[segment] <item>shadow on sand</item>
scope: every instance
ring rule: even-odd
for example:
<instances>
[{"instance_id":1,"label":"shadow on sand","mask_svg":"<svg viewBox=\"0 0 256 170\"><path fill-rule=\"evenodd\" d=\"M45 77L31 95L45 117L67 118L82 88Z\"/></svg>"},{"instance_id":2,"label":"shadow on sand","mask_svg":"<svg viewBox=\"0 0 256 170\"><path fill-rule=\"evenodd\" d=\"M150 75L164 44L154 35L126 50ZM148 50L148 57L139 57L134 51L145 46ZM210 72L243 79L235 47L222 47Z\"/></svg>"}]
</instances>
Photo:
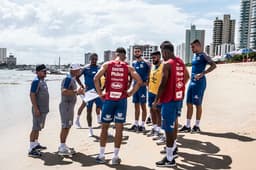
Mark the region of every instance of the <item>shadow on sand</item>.
<instances>
[{"instance_id":1,"label":"shadow on sand","mask_svg":"<svg viewBox=\"0 0 256 170\"><path fill-rule=\"evenodd\" d=\"M90 167L99 165L101 164L96 163L95 159L95 155L86 155L82 153L79 152L74 155L72 156L74 157L67 157L59 156L56 152L54 153L44 152L46 153L42 153L42 155L40 158L44 163L45 166L67 165L71 164L74 162L80 163L82 167ZM111 168L118 170L128 170L132 169L137 170L154 170L149 168L141 166L135 166L120 164L122 165L111 165L111 160L109 159L105 161L107 162L105 165ZM112 154L112 152L110 153L105 153L108 154Z\"/></svg>"}]
</instances>

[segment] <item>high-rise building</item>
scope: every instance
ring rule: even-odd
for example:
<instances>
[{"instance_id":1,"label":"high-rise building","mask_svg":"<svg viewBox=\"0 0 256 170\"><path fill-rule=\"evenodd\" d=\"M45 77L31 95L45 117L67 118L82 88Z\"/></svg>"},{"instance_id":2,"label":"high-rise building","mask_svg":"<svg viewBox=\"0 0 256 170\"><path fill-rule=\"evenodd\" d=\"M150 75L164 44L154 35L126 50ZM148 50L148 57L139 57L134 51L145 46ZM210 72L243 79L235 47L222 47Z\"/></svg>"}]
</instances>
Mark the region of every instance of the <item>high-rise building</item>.
<instances>
[{"instance_id":1,"label":"high-rise building","mask_svg":"<svg viewBox=\"0 0 256 170\"><path fill-rule=\"evenodd\" d=\"M3 63L7 62L6 61L7 53L7 49L5 48L0 48L0 64Z\"/></svg>"},{"instance_id":2,"label":"high-rise building","mask_svg":"<svg viewBox=\"0 0 256 170\"><path fill-rule=\"evenodd\" d=\"M240 23L239 34L240 32L239 48L251 48L256 49L256 0L241 0L240 15Z\"/></svg>"},{"instance_id":3,"label":"high-rise building","mask_svg":"<svg viewBox=\"0 0 256 170\"><path fill-rule=\"evenodd\" d=\"M251 15L250 22L250 38L249 40L250 44L250 48L255 49L256 49L256 0L251 0L251 13L250 17Z\"/></svg>"},{"instance_id":4,"label":"high-rise building","mask_svg":"<svg viewBox=\"0 0 256 170\"><path fill-rule=\"evenodd\" d=\"M210 45L206 45L205 48L205 54L206 52L209 56L210 52Z\"/></svg>"},{"instance_id":5,"label":"high-rise building","mask_svg":"<svg viewBox=\"0 0 256 170\"><path fill-rule=\"evenodd\" d=\"M231 20L230 18L232 17L228 14L226 14L223 16L223 20L221 20L217 17L214 22L213 35L213 41L212 46L213 44L212 50L214 50L210 52L211 57L212 56L217 55L217 51L219 47L222 44L234 44L235 30L235 20Z\"/></svg>"},{"instance_id":6,"label":"high-rise building","mask_svg":"<svg viewBox=\"0 0 256 170\"><path fill-rule=\"evenodd\" d=\"M185 43L181 43L180 45L177 45L176 50L176 56L180 57L184 62L185 60Z\"/></svg>"},{"instance_id":7,"label":"high-rise building","mask_svg":"<svg viewBox=\"0 0 256 170\"><path fill-rule=\"evenodd\" d=\"M131 64L134 59L135 61L135 57L133 56L134 52L134 47L140 47L142 50L142 59L143 57L146 61L147 60L152 63L152 59L150 55L153 52L158 50L158 46L151 45L145 44L147 45L134 45L129 47L127 54L128 58L128 62Z\"/></svg>"},{"instance_id":8,"label":"high-rise building","mask_svg":"<svg viewBox=\"0 0 256 170\"><path fill-rule=\"evenodd\" d=\"M105 51L104 52L104 62L106 62L114 59L115 57L115 51L107 50Z\"/></svg>"},{"instance_id":9,"label":"high-rise building","mask_svg":"<svg viewBox=\"0 0 256 170\"><path fill-rule=\"evenodd\" d=\"M185 51L185 61L184 59L185 64L190 63L192 62L193 52L192 53L191 48L190 46L191 42L197 39L201 42L201 45L204 50L205 34L205 30L196 30L196 26L195 25L191 25L191 29L190 30L186 30L186 34Z\"/></svg>"},{"instance_id":10,"label":"high-rise building","mask_svg":"<svg viewBox=\"0 0 256 170\"><path fill-rule=\"evenodd\" d=\"M84 56L84 61L85 65L90 64L90 55L93 53L89 52L87 53L85 53Z\"/></svg>"}]
</instances>

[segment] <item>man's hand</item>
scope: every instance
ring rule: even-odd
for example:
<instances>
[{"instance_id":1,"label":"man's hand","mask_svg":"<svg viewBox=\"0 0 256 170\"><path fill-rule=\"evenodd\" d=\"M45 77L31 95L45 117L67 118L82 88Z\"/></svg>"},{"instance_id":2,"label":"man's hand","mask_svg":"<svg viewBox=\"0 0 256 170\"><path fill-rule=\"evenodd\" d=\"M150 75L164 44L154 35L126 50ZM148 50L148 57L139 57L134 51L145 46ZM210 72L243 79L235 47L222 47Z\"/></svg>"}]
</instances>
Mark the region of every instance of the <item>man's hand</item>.
<instances>
[{"instance_id":1,"label":"man's hand","mask_svg":"<svg viewBox=\"0 0 256 170\"><path fill-rule=\"evenodd\" d=\"M37 116L38 118L41 114L38 108L37 108L35 109L34 110L36 118Z\"/></svg>"},{"instance_id":2,"label":"man's hand","mask_svg":"<svg viewBox=\"0 0 256 170\"><path fill-rule=\"evenodd\" d=\"M154 101L152 104L152 109L157 109L157 103L158 105L157 101Z\"/></svg>"},{"instance_id":3,"label":"man's hand","mask_svg":"<svg viewBox=\"0 0 256 170\"><path fill-rule=\"evenodd\" d=\"M128 90L130 91L127 91L127 97L129 97L133 95L132 90Z\"/></svg>"},{"instance_id":4,"label":"man's hand","mask_svg":"<svg viewBox=\"0 0 256 170\"><path fill-rule=\"evenodd\" d=\"M197 74L194 76L195 80L197 80L201 79L204 75L204 73L201 73Z\"/></svg>"},{"instance_id":5,"label":"man's hand","mask_svg":"<svg viewBox=\"0 0 256 170\"><path fill-rule=\"evenodd\" d=\"M77 91L77 95L84 95L84 88L82 88L80 87Z\"/></svg>"}]
</instances>

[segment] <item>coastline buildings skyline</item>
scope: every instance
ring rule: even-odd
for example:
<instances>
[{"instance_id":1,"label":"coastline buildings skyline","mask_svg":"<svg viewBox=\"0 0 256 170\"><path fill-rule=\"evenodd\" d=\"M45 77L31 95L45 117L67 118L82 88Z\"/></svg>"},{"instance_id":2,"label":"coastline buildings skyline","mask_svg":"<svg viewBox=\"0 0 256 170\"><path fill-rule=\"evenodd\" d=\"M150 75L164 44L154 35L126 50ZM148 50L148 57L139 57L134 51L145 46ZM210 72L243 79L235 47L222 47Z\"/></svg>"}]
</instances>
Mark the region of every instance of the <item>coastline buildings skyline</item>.
<instances>
[{"instance_id":1,"label":"coastline buildings skyline","mask_svg":"<svg viewBox=\"0 0 256 170\"><path fill-rule=\"evenodd\" d=\"M239 38L239 48L249 48L256 49L256 0L241 0L240 9L240 17Z\"/></svg>"}]
</instances>

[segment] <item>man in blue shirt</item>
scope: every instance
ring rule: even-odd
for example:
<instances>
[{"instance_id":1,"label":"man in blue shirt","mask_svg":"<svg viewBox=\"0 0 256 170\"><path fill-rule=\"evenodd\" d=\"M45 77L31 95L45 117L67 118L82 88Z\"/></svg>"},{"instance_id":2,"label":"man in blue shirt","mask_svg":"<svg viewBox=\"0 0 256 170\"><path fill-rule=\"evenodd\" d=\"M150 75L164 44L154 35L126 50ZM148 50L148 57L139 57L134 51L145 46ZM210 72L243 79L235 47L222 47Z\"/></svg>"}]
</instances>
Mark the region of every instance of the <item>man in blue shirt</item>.
<instances>
[{"instance_id":1,"label":"man in blue shirt","mask_svg":"<svg viewBox=\"0 0 256 170\"><path fill-rule=\"evenodd\" d=\"M196 120L195 124L192 129L192 132L200 132L200 130L199 125L202 113L202 103L204 92L206 88L206 79L205 75L210 72L216 68L216 65L209 56L205 54L202 50L201 44L199 40L194 40L191 44L191 48L194 55L192 61L192 67L191 78L187 93L187 123L178 131L183 132L190 132L191 130L191 120L193 113L193 105L197 106L196 107ZM206 69L207 64L211 65L210 66L210 67Z\"/></svg>"},{"instance_id":2,"label":"man in blue shirt","mask_svg":"<svg viewBox=\"0 0 256 170\"><path fill-rule=\"evenodd\" d=\"M150 70L150 66L142 57L142 49L138 46L134 48L134 55L136 59L132 64L132 65L136 71L140 76L143 82L142 86L139 89L133 96L133 98L132 100L135 106L135 121L132 127L128 129L131 131L136 131L141 132L145 131L145 122L147 115L146 103L147 99L147 89L149 74ZM141 106L142 112L142 122L140 126L139 124L140 108Z\"/></svg>"},{"instance_id":3,"label":"man in blue shirt","mask_svg":"<svg viewBox=\"0 0 256 170\"><path fill-rule=\"evenodd\" d=\"M98 66L97 64L98 56L96 53L92 53L90 56L90 64L85 66L78 77L77 76L77 81L79 85L83 88L85 88L85 92L90 90L95 89L94 81L94 77L100 68L99 64ZM98 123L100 123L100 114L102 106L102 100L99 98L97 98L93 100L88 102L87 105L87 121L89 129L89 136L93 136L92 123L92 111L93 103L97 104L96 105L96 109L97 119ZM87 103L83 102L80 107L77 114L76 125L76 126L80 128L81 127L80 124L79 119L82 112ZM83 74L84 76L84 85L81 83L80 79L79 79Z\"/></svg>"}]
</instances>

